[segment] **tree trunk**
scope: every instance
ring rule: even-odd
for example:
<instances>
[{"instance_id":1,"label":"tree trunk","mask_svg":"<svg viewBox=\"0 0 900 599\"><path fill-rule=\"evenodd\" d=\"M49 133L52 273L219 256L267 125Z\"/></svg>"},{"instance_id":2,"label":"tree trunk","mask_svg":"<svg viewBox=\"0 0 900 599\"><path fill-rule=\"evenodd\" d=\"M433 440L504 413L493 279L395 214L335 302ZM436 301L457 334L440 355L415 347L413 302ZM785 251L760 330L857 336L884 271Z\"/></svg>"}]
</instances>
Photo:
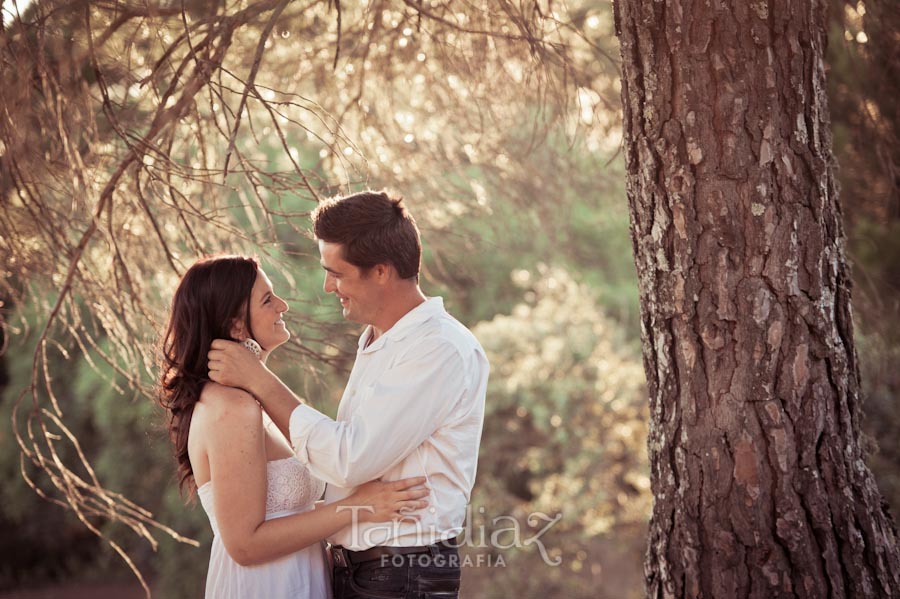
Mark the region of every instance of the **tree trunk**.
<instances>
[{"instance_id":1,"label":"tree trunk","mask_svg":"<svg viewBox=\"0 0 900 599\"><path fill-rule=\"evenodd\" d=\"M757 2L618 0L614 9L624 68L622 90L633 245L640 286L644 363L650 390L651 428L649 443L654 503L645 568L648 597L809 597L891 597L900 595L900 562L895 531L861 450L859 376L850 309L850 281L835 181L824 79L825 2L808 0Z\"/></svg>"}]
</instances>

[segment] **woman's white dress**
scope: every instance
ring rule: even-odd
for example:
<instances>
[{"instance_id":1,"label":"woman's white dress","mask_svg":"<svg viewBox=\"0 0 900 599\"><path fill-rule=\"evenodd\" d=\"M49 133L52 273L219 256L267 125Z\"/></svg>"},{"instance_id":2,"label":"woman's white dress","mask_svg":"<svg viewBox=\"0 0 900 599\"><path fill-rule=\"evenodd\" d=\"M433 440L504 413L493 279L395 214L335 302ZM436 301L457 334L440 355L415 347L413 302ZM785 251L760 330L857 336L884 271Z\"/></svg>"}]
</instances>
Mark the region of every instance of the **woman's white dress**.
<instances>
[{"instance_id":1,"label":"woman's white dress","mask_svg":"<svg viewBox=\"0 0 900 599\"><path fill-rule=\"evenodd\" d=\"M271 562L249 567L238 565L227 552L221 540L213 506L213 490L211 481L198 488L198 495L214 532L205 595L209 599L325 599L331 596L330 570L325 559L323 543L318 543ZM322 495L324 483L314 478L300 462L293 457L267 462L267 479L266 520L282 517L307 511L313 508L316 500Z\"/></svg>"}]
</instances>

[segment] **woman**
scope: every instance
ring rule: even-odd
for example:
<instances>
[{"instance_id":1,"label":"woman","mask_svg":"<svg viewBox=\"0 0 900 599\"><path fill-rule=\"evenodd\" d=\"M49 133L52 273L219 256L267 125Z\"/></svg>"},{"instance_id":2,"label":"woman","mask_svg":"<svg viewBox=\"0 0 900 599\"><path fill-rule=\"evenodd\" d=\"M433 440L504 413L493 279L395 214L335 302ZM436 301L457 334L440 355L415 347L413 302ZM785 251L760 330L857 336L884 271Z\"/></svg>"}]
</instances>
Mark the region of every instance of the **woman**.
<instances>
[{"instance_id":1,"label":"woman","mask_svg":"<svg viewBox=\"0 0 900 599\"><path fill-rule=\"evenodd\" d=\"M178 465L180 486L197 491L214 533L206 590L206 598L322 598L330 596L329 573L321 540L352 523L354 511L361 521L387 521L402 517L402 512L425 507L424 477L388 483L369 482L344 501L315 507L315 501L322 495L324 483L313 478L302 464L294 458L289 444L249 393L207 380L207 355L212 339L256 340L262 360L291 337L282 318L289 306L274 293L270 281L253 258L225 256L199 261L185 273L174 296L170 321L164 339L161 402L170 412L169 427ZM373 511L341 509L350 506L371 506Z\"/></svg>"}]
</instances>

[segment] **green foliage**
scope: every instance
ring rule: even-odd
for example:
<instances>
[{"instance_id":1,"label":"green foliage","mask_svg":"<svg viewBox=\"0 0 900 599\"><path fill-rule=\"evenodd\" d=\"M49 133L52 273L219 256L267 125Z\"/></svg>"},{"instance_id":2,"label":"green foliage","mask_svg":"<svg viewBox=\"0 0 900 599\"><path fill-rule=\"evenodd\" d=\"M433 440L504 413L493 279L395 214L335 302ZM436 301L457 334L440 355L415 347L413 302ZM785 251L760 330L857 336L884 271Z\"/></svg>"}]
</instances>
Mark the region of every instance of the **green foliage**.
<instances>
[{"instance_id":1,"label":"green foliage","mask_svg":"<svg viewBox=\"0 0 900 599\"><path fill-rule=\"evenodd\" d=\"M488 508L487 521L499 514L514 514L527 531L529 513L563 516L542 539L550 556L563 559L559 567L545 567L536 546L509 551L507 568L495 570L483 590L505 590L509 595L532 596L540 590L554 589L566 596L596 597L604 582L601 572L593 570L588 555L600 550L596 542L614 535L627 542L626 530L638 528L648 519L651 499L646 455L647 411L640 352L634 339L629 339L620 325L606 315L595 299L595 292L561 268L538 264L533 272L519 269L511 276L526 298L508 316L499 315L473 329L488 353L492 366L477 487L472 505ZM542 571L540 580L520 576L521 571Z\"/></svg>"},{"instance_id":2,"label":"green foliage","mask_svg":"<svg viewBox=\"0 0 900 599\"><path fill-rule=\"evenodd\" d=\"M566 572L607 579L594 556L614 552L608 542L612 531L625 542L634 573L640 549L640 528L632 525L643 517L645 453L639 403L641 374L633 329L605 314L626 315L635 308L619 309L635 297L626 223L627 211L614 186L605 194L582 194L573 187L588 184L589 174L553 182L554 205L545 212L538 203L539 190L532 189L536 210L524 210L503 199L503 192L484 179L481 184L494 199L490 218L460 217L451 227L457 234L452 240L438 239L440 232L424 229L426 293L445 295L450 310L468 323L484 322L474 329L490 352L493 369L484 447L474 505L485 506L488 517L506 513L524 518L530 510L554 513L564 504L568 515L545 538L547 545L563 553ZM115 389L126 385L94 351L90 363L53 354L50 366L71 427L105 485L152 511L159 520L202 544L197 549L161 536L158 551L112 527L103 529L132 554L161 597L195 597L205 578L211 534L203 510L179 497L162 412L149 400ZM341 322L338 306L321 292L321 271L313 242L301 235L307 221L299 217L274 221L285 243L262 248L261 261L277 290L287 290L291 305L288 319L296 344L275 354L270 366L326 413L334 414L351 362L358 326ZM130 578L116 555L86 532L71 515L50 504L38 503L17 474L16 447L6 433L3 440L4 512L15 548L33 546L34 564L17 563L16 575L4 573L5 586L61 579ZM17 336L8 357L11 381L4 397L4 408L30 376L32 336ZM476 569L465 572L486 596L504 596L510 580ZM533 547L513 556L505 571L510 577L522 567L545 568ZM568 588L562 568L548 569L552 579L531 579L529 588ZM49 530L67 530L84 552L63 551L55 558L56 537ZM576 146L566 160L584 160L584 168L602 168L602 158ZM18 316L33 329L40 322L38 307L21 307ZM459 243L458 252L434 252L435 241ZM302 211L303 199L298 199L284 209ZM315 366L320 356L330 361L334 368ZM107 352L109 341L101 338L98 348ZM589 281L592 285L574 283L573 276ZM545 261L565 266L552 268L541 265ZM590 252L578 251L582 243L592 247ZM171 290L162 290L166 303ZM513 435L508 428L524 427Z\"/></svg>"},{"instance_id":3,"label":"green foliage","mask_svg":"<svg viewBox=\"0 0 900 599\"><path fill-rule=\"evenodd\" d=\"M122 493L186 536L209 541L208 523L201 511L187 511L174 483L173 461L161 411L141 395L123 391L121 378L94 350L78 361L69 358L77 348L60 346L47 357L58 401L66 407L69 427L100 480L111 492ZM37 498L20 475L19 450L11 430L11 422L4 417L0 431L0 474L5 482L0 488L0 537L5 541L0 543L0 589L71 579L90 580L131 579L129 572L123 570L120 557L79 523L72 513ZM124 547L149 574L159 573L164 589L170 579L172 587L162 597L197 597L209 552L174 542L165 535L155 535L163 541L155 554L146 543L116 527L92 518L93 523ZM0 406L7 415L25 382L31 378L32 356L27 350L34 342L35 309L24 306L20 312L21 322L30 326L30 334L15 337L5 358L11 384L4 389ZM54 446L63 460L72 459L75 447L62 436ZM32 465L24 461L25 470L40 487L44 485ZM20 409L32 409L28 397ZM107 342L99 345L99 351L109 351ZM45 418L44 422L55 432L52 422ZM170 567L173 576L161 575Z\"/></svg>"}]
</instances>

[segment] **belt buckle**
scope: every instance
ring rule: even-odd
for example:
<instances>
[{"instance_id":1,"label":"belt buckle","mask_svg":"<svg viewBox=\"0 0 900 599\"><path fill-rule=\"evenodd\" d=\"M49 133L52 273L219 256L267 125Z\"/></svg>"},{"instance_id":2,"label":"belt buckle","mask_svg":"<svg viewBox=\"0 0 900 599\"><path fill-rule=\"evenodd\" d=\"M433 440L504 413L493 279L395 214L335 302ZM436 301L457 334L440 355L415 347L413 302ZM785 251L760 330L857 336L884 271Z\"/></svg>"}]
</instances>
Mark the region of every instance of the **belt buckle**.
<instances>
[{"instance_id":1,"label":"belt buckle","mask_svg":"<svg viewBox=\"0 0 900 599\"><path fill-rule=\"evenodd\" d=\"M349 560L346 551L343 547L332 546L332 557L334 561L335 565L346 568L350 566Z\"/></svg>"}]
</instances>

